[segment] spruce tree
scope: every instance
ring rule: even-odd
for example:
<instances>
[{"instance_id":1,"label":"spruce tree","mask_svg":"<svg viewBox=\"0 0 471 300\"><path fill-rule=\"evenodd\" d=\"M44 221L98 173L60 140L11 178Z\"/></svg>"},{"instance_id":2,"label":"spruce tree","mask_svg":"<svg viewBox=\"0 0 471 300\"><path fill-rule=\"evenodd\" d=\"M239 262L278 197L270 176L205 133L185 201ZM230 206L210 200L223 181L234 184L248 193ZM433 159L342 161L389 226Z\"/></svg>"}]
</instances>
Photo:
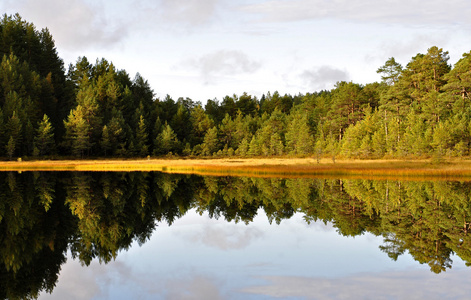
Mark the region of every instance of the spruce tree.
<instances>
[{"instance_id":1,"label":"spruce tree","mask_svg":"<svg viewBox=\"0 0 471 300\"><path fill-rule=\"evenodd\" d=\"M45 113L42 120L38 125L38 127L36 130L36 134L34 138L34 142L35 146L38 150L38 154L41 155L51 154L53 151L55 143L54 139L54 135L53 128L48 116Z\"/></svg>"},{"instance_id":2,"label":"spruce tree","mask_svg":"<svg viewBox=\"0 0 471 300\"><path fill-rule=\"evenodd\" d=\"M136 152L137 155L143 157L147 155L149 151L148 138L147 128L146 127L144 118L141 114L140 119L138 124L137 131L135 137L136 142L135 146Z\"/></svg>"}]
</instances>

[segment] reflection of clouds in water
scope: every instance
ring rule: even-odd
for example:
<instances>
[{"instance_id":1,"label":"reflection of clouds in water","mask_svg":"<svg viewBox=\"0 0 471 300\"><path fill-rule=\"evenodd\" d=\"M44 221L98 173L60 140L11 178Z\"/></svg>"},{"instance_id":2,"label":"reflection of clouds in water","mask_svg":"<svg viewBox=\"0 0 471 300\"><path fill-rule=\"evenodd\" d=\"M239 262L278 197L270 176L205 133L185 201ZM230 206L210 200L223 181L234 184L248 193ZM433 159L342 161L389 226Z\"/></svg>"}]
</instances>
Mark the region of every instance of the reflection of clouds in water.
<instances>
[{"instance_id":1,"label":"reflection of clouds in water","mask_svg":"<svg viewBox=\"0 0 471 300\"><path fill-rule=\"evenodd\" d=\"M90 267L84 269L77 261L64 267L61 279L53 295L41 295L40 299L125 299L129 297L143 299L209 299L282 298L325 299L468 299L471 288L467 288L471 279L471 274L468 269L460 269L437 275L427 270L418 270L402 272L360 273L353 276L332 278L314 277L279 276L263 276L258 279L254 278L245 278L246 282L245 287L227 290L227 283L225 277L203 274L199 270L184 271L176 277L170 276L161 277L157 269L152 272L132 272L128 266L118 262L113 262L107 265L92 263ZM251 281L256 279L259 285L249 286ZM270 267L261 265L251 267L259 268Z\"/></svg>"},{"instance_id":2,"label":"reflection of clouds in water","mask_svg":"<svg viewBox=\"0 0 471 300\"><path fill-rule=\"evenodd\" d=\"M182 233L183 237L184 238L196 243L197 242L201 243L209 247L224 250L230 250L243 249L250 245L252 241L258 238L263 237L264 233L260 229L252 227L243 227L232 224L230 225L220 226L214 225L206 225L200 230L196 230L193 232L188 232Z\"/></svg>"},{"instance_id":3,"label":"reflection of clouds in water","mask_svg":"<svg viewBox=\"0 0 471 300\"><path fill-rule=\"evenodd\" d=\"M173 235L177 236L186 243L198 243L214 249L225 250L238 250L246 248L253 242L265 236L264 229L259 223L267 225L266 215L263 213L262 221L256 221L249 224L249 225L229 223L227 221L210 218L207 212L200 215L193 209L186 214L185 218L176 221L172 228Z\"/></svg>"},{"instance_id":4,"label":"reflection of clouds in water","mask_svg":"<svg viewBox=\"0 0 471 300\"><path fill-rule=\"evenodd\" d=\"M116 280L124 282L133 277L131 268L122 262L114 262L108 265L98 263L97 261L93 261L88 267L82 266L78 260L72 260L69 255L68 262L61 267L60 278L52 294L41 294L40 299L69 299L74 300L98 298L102 299L109 298L108 292L108 288L102 288L114 283Z\"/></svg>"},{"instance_id":5,"label":"reflection of clouds in water","mask_svg":"<svg viewBox=\"0 0 471 300\"><path fill-rule=\"evenodd\" d=\"M469 299L471 289L469 285L471 274L467 268L457 271L436 275L426 270L422 271L379 273L370 273L356 274L355 276L329 279L325 278L292 277L288 276L265 276L261 278L267 280L270 284L245 288L241 292L272 297L301 297L305 299L429 299Z\"/></svg>"},{"instance_id":6,"label":"reflection of clouds in water","mask_svg":"<svg viewBox=\"0 0 471 300\"><path fill-rule=\"evenodd\" d=\"M218 282L202 276L196 276L187 280L176 280L170 281L166 284L167 292L165 299L174 299L178 300L185 299L223 299L220 291Z\"/></svg>"},{"instance_id":7,"label":"reflection of clouds in water","mask_svg":"<svg viewBox=\"0 0 471 300\"><path fill-rule=\"evenodd\" d=\"M368 235L353 239L346 239L337 235L331 223L313 222L308 225L299 212L287 220L283 220L280 225L275 224L269 225L265 214L261 210L250 225L229 223L222 220L210 219L205 213L202 217L193 210L170 226L159 226L152 240L142 247L136 246L129 251L120 253L116 261L101 265L95 261L87 268L82 268L77 260L65 264L57 287L52 295L41 295L41 299L245 299L283 297L296 297L308 299L314 295L316 299L367 298L375 299L466 298L470 291L461 289L470 281L471 276L458 267L437 276L428 270L404 272L390 272L391 268L397 269L398 262L390 265L390 259L375 247L371 249ZM408 270L419 263L403 259L400 268Z\"/></svg>"},{"instance_id":8,"label":"reflection of clouds in water","mask_svg":"<svg viewBox=\"0 0 471 300\"><path fill-rule=\"evenodd\" d=\"M82 266L78 260L73 260L69 257L68 263L63 266L60 279L52 294L53 295L44 293L40 295L40 300L70 299L72 300L99 299L223 299L221 289L224 284L223 280L205 276L192 271L188 272L183 272L177 277L166 276L162 277L158 270L148 270L144 272L137 272L130 266L122 262L114 261L107 264L101 264L95 261L87 267Z\"/></svg>"}]
</instances>

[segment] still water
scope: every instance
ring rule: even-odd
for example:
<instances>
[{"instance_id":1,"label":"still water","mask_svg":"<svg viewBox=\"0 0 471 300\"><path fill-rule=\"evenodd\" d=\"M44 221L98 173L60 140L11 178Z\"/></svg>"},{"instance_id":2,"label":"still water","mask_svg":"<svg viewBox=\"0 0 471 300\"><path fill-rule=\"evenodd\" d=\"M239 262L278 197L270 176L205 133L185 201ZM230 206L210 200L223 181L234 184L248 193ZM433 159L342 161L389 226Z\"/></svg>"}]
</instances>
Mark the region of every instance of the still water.
<instances>
[{"instance_id":1,"label":"still water","mask_svg":"<svg viewBox=\"0 0 471 300\"><path fill-rule=\"evenodd\" d=\"M214 177L137 172L125 173L73 172L1 172L0 177L0 299L35 297L42 299L370 299L467 299L471 293L471 269L467 266L471 260L471 238L469 234L471 218L471 182L447 181L347 180L338 179Z\"/></svg>"}]
</instances>

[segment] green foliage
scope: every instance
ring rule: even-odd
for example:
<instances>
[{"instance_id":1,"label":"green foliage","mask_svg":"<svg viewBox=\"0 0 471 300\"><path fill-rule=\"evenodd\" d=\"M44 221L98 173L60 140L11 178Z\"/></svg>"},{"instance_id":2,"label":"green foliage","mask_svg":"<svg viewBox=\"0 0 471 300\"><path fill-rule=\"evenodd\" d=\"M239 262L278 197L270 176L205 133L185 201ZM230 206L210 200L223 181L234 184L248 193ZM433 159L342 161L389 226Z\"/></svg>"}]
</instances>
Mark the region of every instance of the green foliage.
<instances>
[{"instance_id":1,"label":"green foliage","mask_svg":"<svg viewBox=\"0 0 471 300\"><path fill-rule=\"evenodd\" d=\"M148 134L144 118L141 114L137 129L136 136L136 152L138 156L142 157L147 156L148 152L149 152L148 139Z\"/></svg>"},{"instance_id":2,"label":"green foliage","mask_svg":"<svg viewBox=\"0 0 471 300\"><path fill-rule=\"evenodd\" d=\"M214 127L214 123L207 113L205 111L201 105L196 105L190 113L190 121L192 125L193 133L190 139L194 145L201 144L207 131L211 128Z\"/></svg>"},{"instance_id":3,"label":"green foliage","mask_svg":"<svg viewBox=\"0 0 471 300\"><path fill-rule=\"evenodd\" d=\"M255 136L253 136L249 144L249 146L247 154L251 156L256 156L261 155L262 151L262 148Z\"/></svg>"},{"instance_id":4,"label":"green foliage","mask_svg":"<svg viewBox=\"0 0 471 300\"><path fill-rule=\"evenodd\" d=\"M180 142L176 134L173 130L170 125L166 124L165 123L163 130L157 137L156 145L156 149L154 150L155 154L159 155L162 154L166 154L170 152L178 152L180 148Z\"/></svg>"},{"instance_id":5,"label":"green foliage","mask_svg":"<svg viewBox=\"0 0 471 300\"><path fill-rule=\"evenodd\" d=\"M327 115L329 121L328 125L329 127L328 131L338 136L340 141L345 129L350 125L354 124L362 118L365 110L368 105L366 100L362 93L363 86L350 82L338 82L332 94L332 105Z\"/></svg>"},{"instance_id":6,"label":"green foliage","mask_svg":"<svg viewBox=\"0 0 471 300\"><path fill-rule=\"evenodd\" d=\"M306 114L301 114L292 114L291 118L292 118L288 125L286 136L286 151L291 154L297 154L306 155L314 152L313 150L314 144L314 140L311 134L311 131L308 123L308 119Z\"/></svg>"},{"instance_id":7,"label":"green foliage","mask_svg":"<svg viewBox=\"0 0 471 300\"><path fill-rule=\"evenodd\" d=\"M209 156L216 152L218 149L218 143L219 145L218 136L218 131L216 127L213 127L207 131L205 135L203 144L201 145L202 149L201 151L201 155L205 156Z\"/></svg>"},{"instance_id":8,"label":"green foliage","mask_svg":"<svg viewBox=\"0 0 471 300\"><path fill-rule=\"evenodd\" d=\"M347 129L341 145L341 154L347 157L359 158L378 157L382 157L385 152L385 142L384 125L380 113L377 111L373 113L367 113L364 119Z\"/></svg>"},{"instance_id":9,"label":"green foliage","mask_svg":"<svg viewBox=\"0 0 471 300\"><path fill-rule=\"evenodd\" d=\"M294 95L267 92L260 99L247 93L228 95L220 99L209 99L204 105L189 98L181 97L176 101L168 95L162 99L156 97L148 82L138 72L132 80L129 75L104 58L91 62L83 55L65 71L62 60L58 57L53 38L47 29L38 30L18 15L10 16L4 15L0 22L0 156L49 155L54 152L60 155L87 156L145 156L151 153L165 155L170 152L185 155L238 155L242 156L311 155L333 157L337 155L356 158L407 157L431 157L435 155L468 156L471 143L469 127L471 120L471 52L465 53L452 68L448 63L449 53L436 46L430 47L425 54L418 53L403 67L392 57L377 69L383 81L362 85L351 82L338 82L332 90ZM42 118L45 114L49 117L48 126Z\"/></svg>"},{"instance_id":10,"label":"green foliage","mask_svg":"<svg viewBox=\"0 0 471 300\"><path fill-rule=\"evenodd\" d=\"M382 74L381 79L388 85L393 85L398 82L400 76L403 69L401 65L402 64L397 63L394 57L391 57L386 61L384 65L379 68L378 67L377 73L381 73Z\"/></svg>"},{"instance_id":11,"label":"green foliage","mask_svg":"<svg viewBox=\"0 0 471 300\"><path fill-rule=\"evenodd\" d=\"M253 137L249 147L249 155L262 155L267 156L276 155L280 155L284 153L285 136L286 128L286 115L276 108L269 117L265 114L262 118L263 121L260 128L257 131Z\"/></svg>"},{"instance_id":12,"label":"green foliage","mask_svg":"<svg viewBox=\"0 0 471 300\"><path fill-rule=\"evenodd\" d=\"M86 118L86 110L79 104L76 109L71 111L67 120L63 122L66 129L66 140L66 145L74 155L81 157L89 153L93 144L91 137L91 129L89 124Z\"/></svg>"},{"instance_id":13,"label":"green foliage","mask_svg":"<svg viewBox=\"0 0 471 300\"><path fill-rule=\"evenodd\" d=\"M52 126L49 117L45 114L42 121L38 125L34 139L35 146L38 150L38 155L45 155L53 153L55 143L54 138L54 134Z\"/></svg>"},{"instance_id":14,"label":"green foliage","mask_svg":"<svg viewBox=\"0 0 471 300\"><path fill-rule=\"evenodd\" d=\"M11 135L10 138L6 146L6 152L8 156L9 159L13 159L12 158L15 152L16 147L16 143L13 137Z\"/></svg>"}]
</instances>

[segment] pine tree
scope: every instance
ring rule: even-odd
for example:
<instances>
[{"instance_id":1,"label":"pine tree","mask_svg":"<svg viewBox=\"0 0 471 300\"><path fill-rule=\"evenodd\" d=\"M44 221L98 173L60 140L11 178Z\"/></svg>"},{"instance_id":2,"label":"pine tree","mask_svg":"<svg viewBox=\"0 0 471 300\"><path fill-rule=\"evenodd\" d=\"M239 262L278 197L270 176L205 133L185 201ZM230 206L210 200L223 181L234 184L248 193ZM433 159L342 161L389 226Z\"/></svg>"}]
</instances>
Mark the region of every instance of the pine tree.
<instances>
[{"instance_id":1,"label":"pine tree","mask_svg":"<svg viewBox=\"0 0 471 300\"><path fill-rule=\"evenodd\" d=\"M204 141L202 145L202 155L209 156L218 151L218 132L217 127L215 127L215 126L210 129L207 132L204 138Z\"/></svg>"},{"instance_id":2,"label":"pine tree","mask_svg":"<svg viewBox=\"0 0 471 300\"><path fill-rule=\"evenodd\" d=\"M204 136L208 130L214 126L214 123L205 112L201 105L197 105L191 110L190 115L190 119L192 126L192 135L190 139L192 145L195 145L203 143Z\"/></svg>"},{"instance_id":3,"label":"pine tree","mask_svg":"<svg viewBox=\"0 0 471 300\"><path fill-rule=\"evenodd\" d=\"M7 143L5 135L5 130L4 115L2 110L0 107L0 156L2 155L4 147L3 146Z\"/></svg>"},{"instance_id":4,"label":"pine tree","mask_svg":"<svg viewBox=\"0 0 471 300\"><path fill-rule=\"evenodd\" d=\"M81 118L77 121L75 132L75 138L72 151L77 156L83 157L85 154L89 154L92 145L89 134L90 128L88 124L85 119Z\"/></svg>"},{"instance_id":5,"label":"pine tree","mask_svg":"<svg viewBox=\"0 0 471 300\"><path fill-rule=\"evenodd\" d=\"M112 148L112 144L110 136L110 132L108 129L107 125L104 125L103 128L102 133L102 137L100 141L100 146L106 157L108 153L109 153Z\"/></svg>"},{"instance_id":6,"label":"pine tree","mask_svg":"<svg viewBox=\"0 0 471 300\"><path fill-rule=\"evenodd\" d=\"M249 143L247 139L245 137L239 145L238 149L236 151L236 155L239 155L243 157L246 156L249 150Z\"/></svg>"},{"instance_id":7,"label":"pine tree","mask_svg":"<svg viewBox=\"0 0 471 300\"><path fill-rule=\"evenodd\" d=\"M176 133L173 130L170 125L166 124L165 124L162 132L158 135L156 143L157 147L154 151L155 151L156 154L166 154L170 152L176 152L178 151L180 146L180 142L177 137Z\"/></svg>"},{"instance_id":8,"label":"pine tree","mask_svg":"<svg viewBox=\"0 0 471 300\"><path fill-rule=\"evenodd\" d=\"M385 64L379 68L378 67L377 73L381 73L382 74L381 79L388 85L394 85L399 79L399 77L402 71L402 67L401 64L397 63L394 57L392 57L387 60Z\"/></svg>"},{"instance_id":9,"label":"pine tree","mask_svg":"<svg viewBox=\"0 0 471 300\"><path fill-rule=\"evenodd\" d=\"M53 128L48 116L44 113L43 120L38 124L38 128L36 130L36 134L34 138L34 142L35 146L38 150L38 154L41 155L51 154L53 152L55 143L54 139L54 135Z\"/></svg>"},{"instance_id":10,"label":"pine tree","mask_svg":"<svg viewBox=\"0 0 471 300\"><path fill-rule=\"evenodd\" d=\"M260 146L257 140L256 136L253 136L249 144L249 148L247 154L251 156L256 156L260 155L262 151Z\"/></svg>"},{"instance_id":11,"label":"pine tree","mask_svg":"<svg viewBox=\"0 0 471 300\"><path fill-rule=\"evenodd\" d=\"M74 155L82 157L90 152L93 143L90 138L90 126L84 115L85 115L86 111L80 104L75 109L71 111L68 117L64 122L64 124L66 131L66 136L65 134L66 141L65 145Z\"/></svg>"},{"instance_id":12,"label":"pine tree","mask_svg":"<svg viewBox=\"0 0 471 300\"><path fill-rule=\"evenodd\" d=\"M149 150L148 141L148 135L147 130L144 118L141 114L135 138L136 142L135 147L137 155L144 157L148 154Z\"/></svg>"},{"instance_id":13,"label":"pine tree","mask_svg":"<svg viewBox=\"0 0 471 300\"><path fill-rule=\"evenodd\" d=\"M15 152L16 144L14 139L11 135L9 139L9 140L6 146L6 152L10 160L13 156Z\"/></svg>"},{"instance_id":14,"label":"pine tree","mask_svg":"<svg viewBox=\"0 0 471 300\"><path fill-rule=\"evenodd\" d=\"M288 152L292 154L300 154L305 155L313 152L314 142L310 132L310 128L308 122L307 115L298 113L294 113L291 117L291 121L289 122L286 134L286 147Z\"/></svg>"},{"instance_id":15,"label":"pine tree","mask_svg":"<svg viewBox=\"0 0 471 300\"><path fill-rule=\"evenodd\" d=\"M112 113L112 117L107 126L108 135L109 143L109 150L111 155L117 154L118 148L121 156L126 156L126 127L126 123L122 114L119 110L113 109Z\"/></svg>"},{"instance_id":16,"label":"pine tree","mask_svg":"<svg viewBox=\"0 0 471 300\"><path fill-rule=\"evenodd\" d=\"M329 130L336 137L341 140L344 132L347 127L361 120L364 114L364 111L368 106L367 100L362 93L362 86L351 82L338 82L332 94L332 105L328 113L327 117L329 121Z\"/></svg>"},{"instance_id":17,"label":"pine tree","mask_svg":"<svg viewBox=\"0 0 471 300\"><path fill-rule=\"evenodd\" d=\"M6 124L5 129L5 133L9 140L8 141L6 146L7 148L7 153L10 158L17 152L23 141L22 130L22 125L21 120L17 117L16 112L13 112L13 115L11 116Z\"/></svg>"}]
</instances>

